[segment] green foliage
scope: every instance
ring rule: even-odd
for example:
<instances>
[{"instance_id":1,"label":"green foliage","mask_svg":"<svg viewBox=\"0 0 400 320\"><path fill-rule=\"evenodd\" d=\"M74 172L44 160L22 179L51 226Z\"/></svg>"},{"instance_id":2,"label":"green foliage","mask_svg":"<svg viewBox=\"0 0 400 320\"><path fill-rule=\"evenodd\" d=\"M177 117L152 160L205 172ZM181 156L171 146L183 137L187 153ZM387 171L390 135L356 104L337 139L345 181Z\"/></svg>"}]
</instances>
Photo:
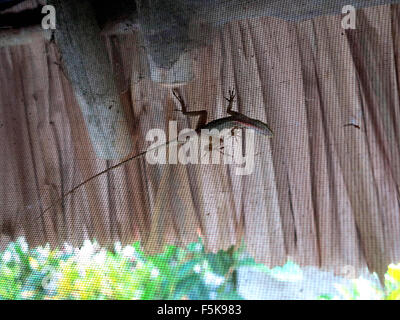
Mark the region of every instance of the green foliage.
<instances>
[{"instance_id":1,"label":"green foliage","mask_svg":"<svg viewBox=\"0 0 400 320\"><path fill-rule=\"evenodd\" d=\"M216 254L206 253L201 242L193 243L184 249L173 246L167 246L163 253L150 256L143 252L139 243L123 248L117 244L113 252L102 249L95 243L85 242L82 248L78 249L67 246L58 250L50 250L48 246L44 248L29 249L26 243L22 238L14 243L10 244L6 250L0 254L0 299L243 299L236 292L236 269L242 265L256 265L237 251L221 251Z\"/></svg>"},{"instance_id":2,"label":"green foliage","mask_svg":"<svg viewBox=\"0 0 400 320\"><path fill-rule=\"evenodd\" d=\"M146 255L138 242L126 247L116 244L114 251L107 251L96 244L88 241L79 249L67 245L57 250L50 250L49 246L29 249L27 244L22 238L10 244L4 252L0 253L0 299L243 299L237 292L237 275L239 267L248 266L258 269L281 281L289 279L294 280L301 272L299 266L291 262L282 267L271 269L257 263L246 255L243 246L237 250L231 249L214 253L205 252L203 244L200 240L189 245L184 249L173 246L167 246L162 254ZM340 296L324 295L317 298L327 300L340 298L351 299L379 299L400 300L400 265L389 265L388 272L385 276L385 290L362 278L352 280L352 286L336 286Z\"/></svg>"},{"instance_id":3,"label":"green foliage","mask_svg":"<svg viewBox=\"0 0 400 320\"><path fill-rule=\"evenodd\" d=\"M337 289L340 293L341 297L335 297L328 295L323 295L318 298L324 300L329 300L337 298L343 298L349 300L400 300L400 264L394 265L394 264L389 265L387 273L385 275L385 288L383 289L377 284L367 280L363 278L353 279L350 287L342 285L338 285Z\"/></svg>"},{"instance_id":4,"label":"green foliage","mask_svg":"<svg viewBox=\"0 0 400 320\"><path fill-rule=\"evenodd\" d=\"M385 286L387 294L385 295L385 299L388 300L400 300L400 264L395 265L391 264L389 266L387 274L385 276Z\"/></svg>"},{"instance_id":5,"label":"green foliage","mask_svg":"<svg viewBox=\"0 0 400 320\"><path fill-rule=\"evenodd\" d=\"M51 293L53 289L52 279L59 264L61 256L56 252L51 252L48 246L44 248L41 247L30 251L25 241L21 238L16 242L9 245L7 249L0 256L0 299L43 299Z\"/></svg>"}]
</instances>

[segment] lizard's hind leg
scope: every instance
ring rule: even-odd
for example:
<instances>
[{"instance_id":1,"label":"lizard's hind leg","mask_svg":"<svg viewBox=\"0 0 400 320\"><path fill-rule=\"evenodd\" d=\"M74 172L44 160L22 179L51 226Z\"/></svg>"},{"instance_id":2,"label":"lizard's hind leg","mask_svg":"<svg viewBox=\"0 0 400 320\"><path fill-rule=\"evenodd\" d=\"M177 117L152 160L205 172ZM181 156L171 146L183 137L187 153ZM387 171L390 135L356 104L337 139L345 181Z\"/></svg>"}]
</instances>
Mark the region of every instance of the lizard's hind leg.
<instances>
[{"instance_id":1,"label":"lizard's hind leg","mask_svg":"<svg viewBox=\"0 0 400 320\"><path fill-rule=\"evenodd\" d=\"M227 155L233 159L233 154L237 144L241 143L241 139L242 137L240 132L240 128L237 126L231 127L230 134L226 137L220 143L224 145L220 148L220 153L223 155L227 154ZM224 151L227 149L233 152L232 154L228 152ZM225 145L228 145L229 142L229 147L225 149ZM235 133L237 130L239 133L237 136Z\"/></svg>"},{"instance_id":2,"label":"lizard's hind leg","mask_svg":"<svg viewBox=\"0 0 400 320\"><path fill-rule=\"evenodd\" d=\"M206 125L207 119L207 115L208 115L206 110L196 111L187 111L187 107L181 95L174 88L172 91L174 96L175 96L180 103L181 104L182 110L175 110L177 111L181 111L184 115L192 117L193 116L199 116L199 119L196 126L196 130L201 128Z\"/></svg>"}]
</instances>

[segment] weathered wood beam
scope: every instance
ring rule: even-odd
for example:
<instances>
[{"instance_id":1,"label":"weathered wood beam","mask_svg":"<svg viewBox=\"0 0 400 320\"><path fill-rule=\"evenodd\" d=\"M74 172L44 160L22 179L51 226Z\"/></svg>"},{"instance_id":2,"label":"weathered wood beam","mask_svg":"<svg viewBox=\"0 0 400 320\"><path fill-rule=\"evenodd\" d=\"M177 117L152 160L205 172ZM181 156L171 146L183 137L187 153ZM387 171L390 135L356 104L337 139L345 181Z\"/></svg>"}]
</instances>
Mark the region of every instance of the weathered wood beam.
<instances>
[{"instance_id":1,"label":"weathered wood beam","mask_svg":"<svg viewBox=\"0 0 400 320\"><path fill-rule=\"evenodd\" d=\"M49 41L51 37L51 32L48 30L41 29L41 21L44 15L41 13L42 7L30 7L20 12L12 10L14 5L20 6L24 6L26 2L20 1L8 1L4 3L9 6L9 10L0 13L0 47L3 47L28 44L38 37L43 37Z\"/></svg>"},{"instance_id":2,"label":"weathered wood beam","mask_svg":"<svg viewBox=\"0 0 400 320\"><path fill-rule=\"evenodd\" d=\"M13 29L28 27L26 26L40 25L41 20L44 15L41 12L41 7L29 9L21 12L15 13L17 12L0 13L0 28L15 28Z\"/></svg>"},{"instance_id":3,"label":"weathered wood beam","mask_svg":"<svg viewBox=\"0 0 400 320\"><path fill-rule=\"evenodd\" d=\"M5 28L0 30L0 48L4 47L29 44L30 43L39 37L43 37L45 39L49 41L51 38L51 30L44 30L38 25L35 26L31 26L18 29L14 29L10 28L10 29Z\"/></svg>"},{"instance_id":4,"label":"weathered wood beam","mask_svg":"<svg viewBox=\"0 0 400 320\"><path fill-rule=\"evenodd\" d=\"M114 79L112 66L108 58L106 46L102 38L93 8L88 1L76 0L52 0L48 3L55 6L57 14L57 28L55 32L55 39L60 51L65 70L70 80L80 107L95 151L98 157L105 159L120 159L128 155L132 148L132 139L128 117L128 108L122 104Z\"/></svg>"}]
</instances>

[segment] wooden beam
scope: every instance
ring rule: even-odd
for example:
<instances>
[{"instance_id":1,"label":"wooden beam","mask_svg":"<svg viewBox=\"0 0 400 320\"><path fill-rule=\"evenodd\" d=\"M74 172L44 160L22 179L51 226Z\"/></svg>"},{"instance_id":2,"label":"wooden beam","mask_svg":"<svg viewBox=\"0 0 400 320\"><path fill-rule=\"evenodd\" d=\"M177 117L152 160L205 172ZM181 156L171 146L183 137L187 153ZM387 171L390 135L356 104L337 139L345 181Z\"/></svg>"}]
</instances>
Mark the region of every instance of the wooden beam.
<instances>
[{"instance_id":1,"label":"wooden beam","mask_svg":"<svg viewBox=\"0 0 400 320\"><path fill-rule=\"evenodd\" d=\"M34 26L31 26L18 29L9 29L5 28L0 30L0 48L4 47L29 44L30 43L39 37L42 37L47 40L51 39L51 30L44 30L38 25Z\"/></svg>"},{"instance_id":2,"label":"wooden beam","mask_svg":"<svg viewBox=\"0 0 400 320\"><path fill-rule=\"evenodd\" d=\"M93 147L98 157L104 159L120 159L127 156L132 151L132 138L127 116L128 108L121 103L120 96L115 83L111 64L108 58L106 46L101 36L99 27L95 18L94 11L89 1L75 0L50 0L50 4L55 5L57 16L57 28L54 34L61 53L64 68L71 82L76 97L83 114Z\"/></svg>"}]
</instances>

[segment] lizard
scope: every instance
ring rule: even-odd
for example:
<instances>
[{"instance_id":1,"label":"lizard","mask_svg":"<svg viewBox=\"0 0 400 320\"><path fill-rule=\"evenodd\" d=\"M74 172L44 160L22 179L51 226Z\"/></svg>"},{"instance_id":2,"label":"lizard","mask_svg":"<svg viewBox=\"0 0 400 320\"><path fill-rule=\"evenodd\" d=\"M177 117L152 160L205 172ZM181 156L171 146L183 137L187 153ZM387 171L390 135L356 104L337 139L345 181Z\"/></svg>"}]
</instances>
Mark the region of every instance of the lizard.
<instances>
[{"instance_id":1,"label":"lizard","mask_svg":"<svg viewBox=\"0 0 400 320\"><path fill-rule=\"evenodd\" d=\"M246 129L253 129L259 134L271 137L274 135L272 131L267 124L259 120L251 118L239 112L232 110L235 96L234 89L229 90L229 98L224 97L228 102L227 112L229 116L217 119L210 122L206 122L208 114L207 110L195 111L188 111L183 99L175 90L172 91L175 97L177 98L181 105L183 114L189 116L199 116L199 120L195 130L200 133L202 129L207 129L209 130L216 129L220 131L224 129L235 128Z\"/></svg>"},{"instance_id":2,"label":"lizard","mask_svg":"<svg viewBox=\"0 0 400 320\"><path fill-rule=\"evenodd\" d=\"M228 91L229 95L229 98L224 97L228 102L227 112L229 116L214 120L207 123L208 112L206 110L196 111L187 111L187 107L181 95L175 90L175 89L171 89L173 94L179 102L181 106L182 110L175 110L181 112L187 116L199 116L199 118L195 131L199 135L203 129L211 130L216 129L220 131L224 129L232 129L232 131L238 128L243 129L252 129L259 134L270 137L274 134L267 124L259 120L248 117L241 113L233 110L232 111L235 94L233 89ZM164 147L174 142L178 141L179 137L169 141L162 145L143 151L124 160L94 175L80 183L64 194L56 201L42 211L38 218L40 218L48 211L56 205L60 203L68 196L87 183L98 177L131 161L159 148Z\"/></svg>"}]
</instances>

